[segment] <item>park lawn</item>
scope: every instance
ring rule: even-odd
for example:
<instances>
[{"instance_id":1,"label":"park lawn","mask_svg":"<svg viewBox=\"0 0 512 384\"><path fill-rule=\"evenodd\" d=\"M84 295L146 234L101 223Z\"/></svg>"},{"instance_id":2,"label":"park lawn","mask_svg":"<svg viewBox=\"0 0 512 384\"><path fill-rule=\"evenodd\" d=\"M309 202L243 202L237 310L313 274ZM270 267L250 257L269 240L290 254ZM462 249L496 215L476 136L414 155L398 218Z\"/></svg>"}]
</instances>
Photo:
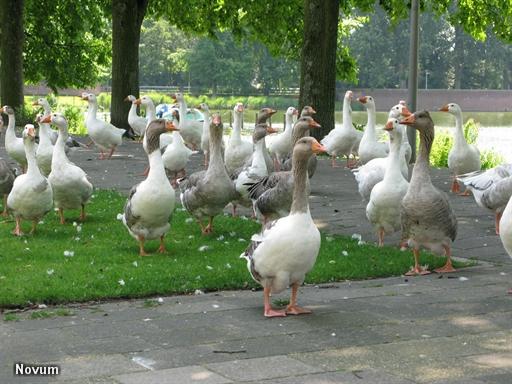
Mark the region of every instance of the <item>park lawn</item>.
<instances>
[{"instance_id":1,"label":"park lawn","mask_svg":"<svg viewBox=\"0 0 512 384\"><path fill-rule=\"evenodd\" d=\"M78 222L78 212L66 212L67 223L63 226L59 224L56 213L50 212L38 227L36 234L16 238L9 233L15 227L12 219L0 218L0 308L24 307L35 303L58 304L117 298L126 298L187 293L197 290L210 291L225 289L241 289L257 287L248 273L245 260L238 257L248 245L251 235L259 230L259 224L245 218L219 217L215 219L214 235L207 237L202 237L198 226L183 209L178 208L172 219L171 231L166 238L167 254L154 254L149 257L139 257L137 243L128 233L117 216L123 209L125 198L116 191L96 191L88 208L88 217L84 224ZM358 239L322 234L322 245L316 265L307 277L307 283L321 283L352 279L362 279L400 275L408 270L412 262L412 254L389 247L380 249L370 244L358 244ZM422 263L434 267L441 266L445 260L428 254L422 254ZM146 243L147 250L154 253L158 247L158 240ZM25 222L23 228L28 231L31 223Z\"/></svg>"}]
</instances>

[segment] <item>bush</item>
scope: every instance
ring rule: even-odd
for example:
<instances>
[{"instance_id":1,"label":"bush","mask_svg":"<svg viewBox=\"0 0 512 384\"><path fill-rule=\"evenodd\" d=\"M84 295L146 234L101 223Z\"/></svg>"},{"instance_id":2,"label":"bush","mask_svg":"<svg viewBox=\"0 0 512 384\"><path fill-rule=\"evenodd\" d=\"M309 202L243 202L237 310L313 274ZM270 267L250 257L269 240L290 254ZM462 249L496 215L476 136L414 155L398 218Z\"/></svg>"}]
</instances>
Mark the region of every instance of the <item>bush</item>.
<instances>
[{"instance_id":1,"label":"bush","mask_svg":"<svg viewBox=\"0 0 512 384\"><path fill-rule=\"evenodd\" d=\"M109 93L101 92L97 97L98 106L104 111L108 111L110 110L111 102L111 94Z\"/></svg>"},{"instance_id":2,"label":"bush","mask_svg":"<svg viewBox=\"0 0 512 384\"><path fill-rule=\"evenodd\" d=\"M24 105L19 108L15 110L15 114L16 126L20 127L24 127L27 124L32 124L36 125L35 120L36 111L35 110L31 103L24 103Z\"/></svg>"},{"instance_id":3,"label":"bush","mask_svg":"<svg viewBox=\"0 0 512 384\"><path fill-rule=\"evenodd\" d=\"M87 133L84 123L84 116L81 108L76 106L68 105L63 105L62 112L66 118L68 122L68 128L70 133L75 134L82 135L86 135Z\"/></svg>"}]
</instances>

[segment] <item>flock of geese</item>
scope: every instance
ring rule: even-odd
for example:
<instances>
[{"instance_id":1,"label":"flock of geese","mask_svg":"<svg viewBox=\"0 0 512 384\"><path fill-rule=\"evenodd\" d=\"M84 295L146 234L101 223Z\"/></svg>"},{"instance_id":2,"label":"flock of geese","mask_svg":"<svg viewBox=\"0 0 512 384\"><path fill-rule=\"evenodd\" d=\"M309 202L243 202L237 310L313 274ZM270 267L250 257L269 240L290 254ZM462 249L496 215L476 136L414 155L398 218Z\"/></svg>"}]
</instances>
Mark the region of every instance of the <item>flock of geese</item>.
<instances>
[{"instance_id":1,"label":"flock of geese","mask_svg":"<svg viewBox=\"0 0 512 384\"><path fill-rule=\"evenodd\" d=\"M286 110L284 131L279 132L268 123L275 110L265 107L258 112L251 142L244 140L241 133L244 109L241 103L235 104L233 129L226 144L223 138L225 129L219 113L211 114L206 103L199 106L204 115L204 121L186 119L188 109L183 94L172 95L179 106L165 118L157 118L156 108L150 97L135 98L132 94L125 99L131 103L128 121L134 132L140 137L149 162L145 180L131 188L121 219L128 231L138 242L140 256L146 256L145 241L160 239L159 252L166 252L164 237L170 231L170 222L176 203L176 187L182 205L197 222L203 234L214 232L213 221L231 203L234 216L238 205L252 207L255 217L262 223L262 232L252 236L252 242L242 255L253 278L262 285L264 294L264 315L268 317L302 314L311 311L297 305L297 291L316 261L320 246L320 234L310 214L308 199L310 188L309 180L315 173L318 153L328 152L335 168L337 156L347 157L347 167L351 167L361 195L367 202L366 215L377 233L379 246L383 246L385 234L401 231L401 246L410 246L416 263L405 275L423 275L431 272L419 264L419 251L422 246L447 257L446 264L435 272L452 272L451 245L457 235L457 221L446 194L433 186L429 173L429 158L434 136L434 124L427 110L411 113L403 101L392 107L384 129L389 135L389 143L380 142L377 137L375 103L371 95L358 98L368 111L368 122L363 132L357 131L351 121L353 93L347 90L343 104L343 124L330 132L320 143L309 135L310 130L321 126L311 117L317 112L308 105L300 112L292 106ZM21 236L21 220L31 220L33 233L40 219L54 207L58 210L61 223L65 225L64 210L80 209L80 219L85 220L85 207L93 192L93 187L84 171L68 159L67 152L73 141L69 136L67 120L61 113L52 112L46 99L40 98L35 103L45 111L35 117L39 131L31 124L25 125L21 139L15 135L14 110L7 105L0 109L9 118L4 143L8 155L20 165L23 173L16 177L7 163L0 159L0 192L4 197L4 215L11 214L17 222L13 234ZM460 192L459 181L472 192L477 204L496 213L496 228L508 253L512 255L512 204L508 204L512 191L512 165L503 165L481 172L479 150L464 139L461 108L451 102L440 109L455 116L454 143L449 155L449 167L453 174L452 193ZM97 117L98 106L95 94L85 93L81 97L89 103L85 124L90 138L100 151L100 159L111 158L126 132ZM419 152L409 181L408 165L412 151L404 131L408 125L420 132ZM270 294L282 291L288 287L292 288L290 302L285 310L274 310L270 303ZM186 175L185 169L190 156L199 149L204 153L205 170ZM145 118L137 114L138 106L145 107Z\"/></svg>"}]
</instances>

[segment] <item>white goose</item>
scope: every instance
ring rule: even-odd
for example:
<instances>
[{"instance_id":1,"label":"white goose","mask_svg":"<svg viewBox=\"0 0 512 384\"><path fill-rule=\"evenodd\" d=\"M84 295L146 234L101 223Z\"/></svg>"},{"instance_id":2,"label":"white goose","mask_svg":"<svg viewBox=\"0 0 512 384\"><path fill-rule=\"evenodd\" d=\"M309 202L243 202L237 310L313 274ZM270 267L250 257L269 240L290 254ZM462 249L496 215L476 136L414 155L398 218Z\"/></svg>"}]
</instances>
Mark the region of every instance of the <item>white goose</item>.
<instances>
[{"instance_id":1,"label":"white goose","mask_svg":"<svg viewBox=\"0 0 512 384\"><path fill-rule=\"evenodd\" d=\"M178 103L179 107L179 115L180 121L179 125L180 133L186 143L191 146L194 150L200 146L203 127L203 122L198 121L194 120L190 120L186 119L187 111L187 106L186 102L182 93L176 93L172 95L174 100Z\"/></svg>"},{"instance_id":2,"label":"white goose","mask_svg":"<svg viewBox=\"0 0 512 384\"><path fill-rule=\"evenodd\" d=\"M314 265L319 252L321 239L320 234L311 216L308 203L309 187L309 179L307 173L307 165L309 157L314 153L324 152L324 148L312 137L304 137L297 142L293 151L293 178L294 182L293 197L290 214L273 222L261 233L252 236L252 242L241 257L247 259L247 266L254 280L263 286L264 291L264 316L269 317L304 314L312 312L297 305L297 294L299 286L303 283L306 274ZM270 294L280 292L291 285L292 289L290 302L285 311L278 311L273 309L270 302Z\"/></svg>"},{"instance_id":3,"label":"white goose","mask_svg":"<svg viewBox=\"0 0 512 384\"><path fill-rule=\"evenodd\" d=\"M172 131L176 129L172 123L163 119L158 119L151 122L147 128L145 136L146 140L145 150L148 154L150 169L146 179L132 188L125 206L122 220L128 231L139 243L139 253L142 257L147 255L144 246L145 240L160 239L159 253L166 253L164 237L171 227L169 222L175 206L175 192L166 176L159 146L159 136L166 131Z\"/></svg>"},{"instance_id":4,"label":"white goose","mask_svg":"<svg viewBox=\"0 0 512 384\"><path fill-rule=\"evenodd\" d=\"M358 185L358 192L365 201L369 200L371 191L376 184L383 180L388 164L388 157L376 158L357 168L352 171ZM403 176L407 181L409 172L406 152L407 148L402 140L400 151L400 169ZM392 107L389 113L389 119L399 119L401 116L406 117L411 114L405 105L399 104ZM406 135L405 130L406 126L400 125L399 129L402 131L402 137Z\"/></svg>"},{"instance_id":5,"label":"white goose","mask_svg":"<svg viewBox=\"0 0 512 384\"><path fill-rule=\"evenodd\" d=\"M453 115L456 121L454 135L454 143L448 155L448 166L453 175L453 180L451 190L454 193L460 193L460 187L457 180L457 176L471 172L478 171L481 169L480 153L477 147L472 144L468 144L464 136L462 121L462 112L460 106L454 103L450 103L443 106L440 111L449 113ZM463 195L468 195L470 191L466 191Z\"/></svg>"},{"instance_id":6,"label":"white goose","mask_svg":"<svg viewBox=\"0 0 512 384\"><path fill-rule=\"evenodd\" d=\"M82 99L88 101L88 109L85 124L88 134L93 142L97 145L100 150L100 155L99 159L111 158L117 146L122 144L122 137L125 132L125 130L116 127L109 123L97 118L97 112L98 106L96 96L90 93L88 94L83 94ZM103 152L110 150L109 154L106 156Z\"/></svg>"},{"instance_id":7,"label":"white goose","mask_svg":"<svg viewBox=\"0 0 512 384\"><path fill-rule=\"evenodd\" d=\"M140 137L144 135L145 130L148 123L148 119L137 114L137 106L139 105L138 100L134 95L128 95L124 100L131 103L130 109L128 115L128 123L133 130L136 135Z\"/></svg>"},{"instance_id":8,"label":"white goose","mask_svg":"<svg viewBox=\"0 0 512 384\"><path fill-rule=\"evenodd\" d=\"M397 119L390 118L384 129L388 131L390 136L390 152L387 158L385 174L383 180L377 183L371 191L370 197L366 209L366 216L378 233L378 246L384 246L384 235L398 231L401 225L400 214L401 202L407 191L409 184L404 177L401 171L401 164L404 160L401 149L403 130Z\"/></svg>"},{"instance_id":9,"label":"white goose","mask_svg":"<svg viewBox=\"0 0 512 384\"><path fill-rule=\"evenodd\" d=\"M328 153L332 158L332 168L337 167L336 162L336 156L346 156L347 167L350 167L349 161L349 157L352 152L352 149L358 137L355 129L352 123L352 112L351 103L353 96L353 92L349 90L345 94L343 104L343 120L341 128L335 128L329 132L329 134L322 139L321 142L325 147Z\"/></svg>"},{"instance_id":10,"label":"white goose","mask_svg":"<svg viewBox=\"0 0 512 384\"><path fill-rule=\"evenodd\" d=\"M58 210L61 224L65 224L64 209L81 209L80 220L84 221L86 216L85 211L85 206L93 192L93 186L89 181L86 174L81 168L69 161L65 152L66 142L68 138L68 123L65 117L59 113L54 113L44 117L41 122L46 124L51 123L57 126L59 133L57 141L54 147L53 158L51 165L51 171L48 178L53 190L54 205Z\"/></svg>"},{"instance_id":11,"label":"white goose","mask_svg":"<svg viewBox=\"0 0 512 384\"><path fill-rule=\"evenodd\" d=\"M42 174L46 177L50 174L51 170L52 159L54 147L52 143L50 134L51 130L49 124L41 122L43 116L39 113L36 117L36 121L39 126L39 144L36 151L36 157L38 166Z\"/></svg>"},{"instance_id":12,"label":"white goose","mask_svg":"<svg viewBox=\"0 0 512 384\"><path fill-rule=\"evenodd\" d=\"M285 117L285 124L284 131L275 135L270 136L266 137L268 148L271 155L274 160L274 168L279 172L281 165L287 157L288 157L292 150L292 133L294 121L294 117L298 116L298 111L295 107L290 107L286 110Z\"/></svg>"},{"instance_id":13,"label":"white goose","mask_svg":"<svg viewBox=\"0 0 512 384\"><path fill-rule=\"evenodd\" d=\"M47 99L42 97L34 101L32 105L35 106L40 106L43 108L43 112L45 112L40 116L45 116L51 114L51 107ZM47 132L50 138L52 145L54 145L57 140L58 136L58 132L48 129Z\"/></svg>"},{"instance_id":14,"label":"white goose","mask_svg":"<svg viewBox=\"0 0 512 384\"><path fill-rule=\"evenodd\" d=\"M22 219L28 220L32 221L32 229L30 233L34 233L37 225L44 215L52 209L53 203L53 195L51 186L47 179L42 175L37 165L35 154L35 127L31 124L27 124L24 129L23 134L23 140L25 147L27 162L27 172L17 177L14 182L12 189L7 198L7 207L9 212L15 217L16 225L13 234L17 236L23 235L21 228L21 223Z\"/></svg>"},{"instance_id":15,"label":"white goose","mask_svg":"<svg viewBox=\"0 0 512 384\"><path fill-rule=\"evenodd\" d=\"M386 157L389 151L389 147L388 144L377 141L375 123L376 125L376 109L374 100L372 96L365 96L358 98L358 101L364 105L367 111L368 120L358 149L359 160L362 165L375 158Z\"/></svg>"},{"instance_id":16,"label":"white goose","mask_svg":"<svg viewBox=\"0 0 512 384\"><path fill-rule=\"evenodd\" d=\"M22 169L22 173L26 171L27 163L27 158L26 158L24 142L23 138L18 138L15 133L15 113L13 108L9 106L5 106L0 109L0 112L8 115L8 124L7 129L5 132L5 148L8 155L19 164Z\"/></svg>"},{"instance_id":17,"label":"white goose","mask_svg":"<svg viewBox=\"0 0 512 384\"><path fill-rule=\"evenodd\" d=\"M254 145L248 141L242 140L241 134L241 130L244 108L243 103L237 103L234 108L233 123L232 132L225 151L225 162L228 173L229 174L243 166L248 159L252 156Z\"/></svg>"}]
</instances>

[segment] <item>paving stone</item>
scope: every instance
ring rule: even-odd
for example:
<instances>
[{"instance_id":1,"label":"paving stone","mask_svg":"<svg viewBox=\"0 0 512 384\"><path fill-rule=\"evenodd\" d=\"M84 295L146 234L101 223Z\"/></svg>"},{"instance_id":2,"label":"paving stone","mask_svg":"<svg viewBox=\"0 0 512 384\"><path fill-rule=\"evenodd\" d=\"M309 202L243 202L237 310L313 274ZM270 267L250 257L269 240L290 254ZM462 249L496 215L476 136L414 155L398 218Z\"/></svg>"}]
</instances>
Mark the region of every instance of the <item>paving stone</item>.
<instances>
[{"instance_id":1,"label":"paving stone","mask_svg":"<svg viewBox=\"0 0 512 384\"><path fill-rule=\"evenodd\" d=\"M276 379L261 381L258 384L322 384L413 384L413 382L408 380L389 375L383 372L380 372L368 370L360 370L362 371L346 372L332 372L306 375L289 377L282 379Z\"/></svg>"},{"instance_id":2,"label":"paving stone","mask_svg":"<svg viewBox=\"0 0 512 384\"><path fill-rule=\"evenodd\" d=\"M207 367L211 370L231 379L239 381L252 381L266 379L271 379L293 375L301 375L311 373L320 372L322 370L285 356L275 356L273 357L268 357L252 359L238 360L222 363L208 364Z\"/></svg>"},{"instance_id":3,"label":"paving stone","mask_svg":"<svg viewBox=\"0 0 512 384\"><path fill-rule=\"evenodd\" d=\"M232 381L213 372L203 367L197 366L188 366L190 367L177 368L139 373L120 375L114 377L117 381L123 384L178 384L190 384L194 383L209 384L219 384L230 383Z\"/></svg>"}]
</instances>

